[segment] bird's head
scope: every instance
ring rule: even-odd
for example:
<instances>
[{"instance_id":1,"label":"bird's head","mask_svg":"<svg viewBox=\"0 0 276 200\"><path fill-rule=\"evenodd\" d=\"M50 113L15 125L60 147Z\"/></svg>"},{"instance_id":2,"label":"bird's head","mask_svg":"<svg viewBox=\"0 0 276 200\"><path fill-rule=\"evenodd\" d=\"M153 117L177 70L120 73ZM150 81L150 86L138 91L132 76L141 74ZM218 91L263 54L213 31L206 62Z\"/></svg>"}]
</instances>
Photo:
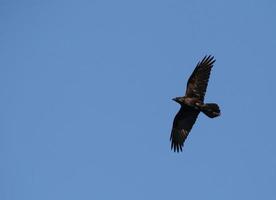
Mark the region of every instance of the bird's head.
<instances>
[{"instance_id":1,"label":"bird's head","mask_svg":"<svg viewBox=\"0 0 276 200\"><path fill-rule=\"evenodd\" d=\"M183 104L184 102L184 97L176 97L172 99L174 101L180 104Z\"/></svg>"}]
</instances>

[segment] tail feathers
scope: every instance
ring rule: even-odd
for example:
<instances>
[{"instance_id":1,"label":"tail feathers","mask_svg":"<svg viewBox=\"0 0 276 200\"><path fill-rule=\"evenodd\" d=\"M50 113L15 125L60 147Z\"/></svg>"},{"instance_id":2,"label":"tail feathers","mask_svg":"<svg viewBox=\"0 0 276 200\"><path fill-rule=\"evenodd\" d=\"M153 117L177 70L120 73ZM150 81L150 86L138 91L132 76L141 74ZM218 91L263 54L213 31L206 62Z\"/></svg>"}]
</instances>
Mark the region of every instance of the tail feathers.
<instances>
[{"instance_id":1,"label":"tail feathers","mask_svg":"<svg viewBox=\"0 0 276 200\"><path fill-rule=\"evenodd\" d=\"M208 104L204 104L201 108L201 111L206 115L211 118L217 117L220 116L220 109L218 105L214 103L206 103Z\"/></svg>"}]
</instances>

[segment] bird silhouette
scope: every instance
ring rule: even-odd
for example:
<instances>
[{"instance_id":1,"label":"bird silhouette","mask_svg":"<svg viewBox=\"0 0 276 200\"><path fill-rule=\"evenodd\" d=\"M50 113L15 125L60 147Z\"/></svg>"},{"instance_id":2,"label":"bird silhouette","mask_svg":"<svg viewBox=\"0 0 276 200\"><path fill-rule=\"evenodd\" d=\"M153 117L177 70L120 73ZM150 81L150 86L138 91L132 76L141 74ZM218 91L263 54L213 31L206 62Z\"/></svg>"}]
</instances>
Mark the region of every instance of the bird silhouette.
<instances>
[{"instance_id":1,"label":"bird silhouette","mask_svg":"<svg viewBox=\"0 0 276 200\"><path fill-rule=\"evenodd\" d=\"M200 112L202 112L209 117L212 118L216 117L220 115L220 110L219 106L215 103L204 103L204 99L210 75L211 70L215 61L213 56L209 55L204 57L196 66L194 70L187 83L186 91L185 96L173 98L173 100L180 104L181 106L180 110L179 110L174 119L170 138L171 142L171 148L176 152L182 151L183 146L185 141L195 122Z\"/></svg>"}]
</instances>

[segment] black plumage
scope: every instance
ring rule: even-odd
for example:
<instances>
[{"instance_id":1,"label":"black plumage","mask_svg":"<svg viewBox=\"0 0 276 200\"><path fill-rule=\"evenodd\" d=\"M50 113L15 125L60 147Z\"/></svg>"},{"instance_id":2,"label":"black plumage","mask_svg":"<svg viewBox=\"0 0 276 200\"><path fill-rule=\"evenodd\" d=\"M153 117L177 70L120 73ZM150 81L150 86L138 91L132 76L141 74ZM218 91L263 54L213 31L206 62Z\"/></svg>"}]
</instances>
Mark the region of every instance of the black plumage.
<instances>
[{"instance_id":1,"label":"black plumage","mask_svg":"<svg viewBox=\"0 0 276 200\"><path fill-rule=\"evenodd\" d=\"M214 103L204 103L204 99L210 75L211 70L215 61L214 57L209 55L204 57L197 65L189 79L187 83L186 94L182 97L177 97L172 99L181 105L181 107L174 119L170 138L171 142L171 149L178 152L182 150L184 143L196 120L200 112L202 112L209 117L212 118L216 117L220 115L220 110L218 105Z\"/></svg>"}]
</instances>

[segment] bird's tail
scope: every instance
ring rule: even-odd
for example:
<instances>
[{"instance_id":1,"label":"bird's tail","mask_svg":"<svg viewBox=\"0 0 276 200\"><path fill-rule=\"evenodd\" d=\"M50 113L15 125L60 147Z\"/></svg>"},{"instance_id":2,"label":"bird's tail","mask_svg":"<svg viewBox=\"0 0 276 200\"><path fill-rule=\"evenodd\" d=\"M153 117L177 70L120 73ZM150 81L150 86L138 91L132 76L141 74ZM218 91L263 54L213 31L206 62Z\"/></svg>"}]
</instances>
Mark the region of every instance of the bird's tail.
<instances>
[{"instance_id":1,"label":"bird's tail","mask_svg":"<svg viewBox=\"0 0 276 200\"><path fill-rule=\"evenodd\" d=\"M220 116L220 109L218 105L214 103L206 103L208 104L203 104L201 107L201 111L206 115L211 118L217 117Z\"/></svg>"}]
</instances>

